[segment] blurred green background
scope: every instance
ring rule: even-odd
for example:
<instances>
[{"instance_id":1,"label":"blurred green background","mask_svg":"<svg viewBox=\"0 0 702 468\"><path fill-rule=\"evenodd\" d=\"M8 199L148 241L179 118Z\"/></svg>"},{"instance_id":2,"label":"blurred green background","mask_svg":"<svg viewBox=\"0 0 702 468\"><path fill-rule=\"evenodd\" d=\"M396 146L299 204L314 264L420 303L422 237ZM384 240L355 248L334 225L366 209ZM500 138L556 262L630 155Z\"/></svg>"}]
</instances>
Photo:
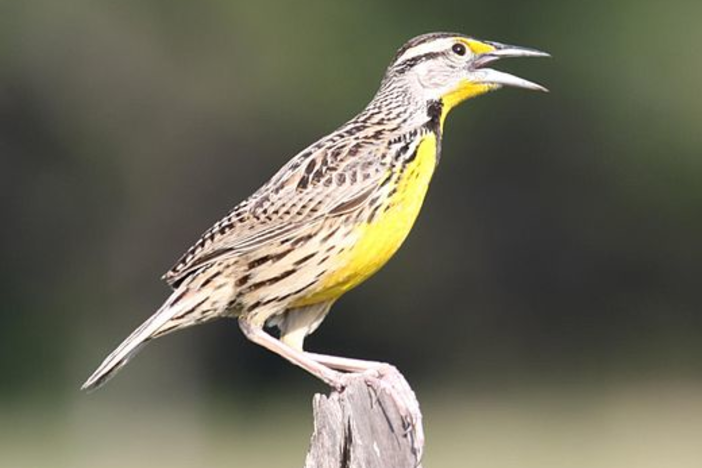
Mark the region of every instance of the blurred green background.
<instances>
[{"instance_id":1,"label":"blurred green background","mask_svg":"<svg viewBox=\"0 0 702 468\"><path fill-rule=\"evenodd\" d=\"M419 222L402 250L381 273L342 300L308 345L313 350L390 361L404 371L423 404L427 434L426 467L699 467L702 462L702 267L702 115L701 4L698 0L492 1L205 1L3 0L0 4L0 189L3 226L0 230L0 467L301 467L311 431L311 395L325 388L302 372L244 340L234 321L220 321L157 340L102 391L85 396L77 388L108 352L157 307L169 292L158 278L207 227L256 188L292 155L357 113L372 96L393 53L406 40L425 31L448 30L549 51L554 59L503 62L498 66L548 86L550 95L508 89L471 101L454 112L447 124L443 158Z\"/></svg>"}]
</instances>

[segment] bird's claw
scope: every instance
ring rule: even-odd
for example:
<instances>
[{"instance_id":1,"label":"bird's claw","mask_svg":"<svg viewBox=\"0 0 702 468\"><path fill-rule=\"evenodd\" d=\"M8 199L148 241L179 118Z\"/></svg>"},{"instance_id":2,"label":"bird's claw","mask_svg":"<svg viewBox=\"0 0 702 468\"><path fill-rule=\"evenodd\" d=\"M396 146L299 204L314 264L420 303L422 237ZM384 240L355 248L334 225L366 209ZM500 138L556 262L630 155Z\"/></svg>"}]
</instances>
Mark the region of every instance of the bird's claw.
<instances>
[{"instance_id":1,"label":"bird's claw","mask_svg":"<svg viewBox=\"0 0 702 468\"><path fill-rule=\"evenodd\" d=\"M383 363L362 372L366 385L374 391L378 402L380 403L380 392L387 394L392 400L403 424L404 435L411 437L413 447L417 460L421 459L424 440L422 417L418 401L414 392L398 370L392 365ZM349 376L354 374L346 374Z\"/></svg>"}]
</instances>

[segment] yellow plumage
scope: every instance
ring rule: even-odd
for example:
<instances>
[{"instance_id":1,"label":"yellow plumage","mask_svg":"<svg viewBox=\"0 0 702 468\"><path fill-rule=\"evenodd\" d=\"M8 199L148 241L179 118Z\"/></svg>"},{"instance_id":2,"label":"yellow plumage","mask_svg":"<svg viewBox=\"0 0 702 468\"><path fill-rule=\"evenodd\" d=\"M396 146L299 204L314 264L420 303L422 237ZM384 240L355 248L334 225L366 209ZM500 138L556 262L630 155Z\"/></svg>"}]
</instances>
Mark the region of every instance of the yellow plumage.
<instances>
[{"instance_id":1,"label":"yellow plumage","mask_svg":"<svg viewBox=\"0 0 702 468\"><path fill-rule=\"evenodd\" d=\"M408 235L419 213L436 165L437 149L437 142L435 134L431 133L424 136L418 146L416 158L409 163L397 181L395 194L384 201L379 210L379 215L370 222L361 224L354 229L351 235L356 239L351 249L341 255L337 260L338 268L322 278L319 291L298 301L295 305L307 305L338 298L343 294L361 283L378 271L397 251Z\"/></svg>"}]
</instances>

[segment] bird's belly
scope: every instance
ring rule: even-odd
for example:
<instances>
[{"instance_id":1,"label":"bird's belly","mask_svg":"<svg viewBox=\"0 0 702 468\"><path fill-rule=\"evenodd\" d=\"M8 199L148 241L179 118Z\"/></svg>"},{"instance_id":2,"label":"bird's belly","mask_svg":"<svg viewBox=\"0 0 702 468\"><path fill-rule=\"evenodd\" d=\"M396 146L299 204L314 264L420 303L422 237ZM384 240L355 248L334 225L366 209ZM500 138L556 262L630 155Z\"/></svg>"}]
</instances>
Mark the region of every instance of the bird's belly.
<instances>
[{"instance_id":1,"label":"bird's belly","mask_svg":"<svg viewBox=\"0 0 702 468\"><path fill-rule=\"evenodd\" d=\"M375 273L394 255L408 235L419 213L436 165L436 138L434 134L428 134L419 145L415 157L404 170L396 183L397 189L392 196L383 202L372 220L358 225L351 233L352 241L347 249L330 261L330 268L320 279L320 284L313 292L297 301L297 305L307 305L337 298L347 291L358 285Z\"/></svg>"}]
</instances>

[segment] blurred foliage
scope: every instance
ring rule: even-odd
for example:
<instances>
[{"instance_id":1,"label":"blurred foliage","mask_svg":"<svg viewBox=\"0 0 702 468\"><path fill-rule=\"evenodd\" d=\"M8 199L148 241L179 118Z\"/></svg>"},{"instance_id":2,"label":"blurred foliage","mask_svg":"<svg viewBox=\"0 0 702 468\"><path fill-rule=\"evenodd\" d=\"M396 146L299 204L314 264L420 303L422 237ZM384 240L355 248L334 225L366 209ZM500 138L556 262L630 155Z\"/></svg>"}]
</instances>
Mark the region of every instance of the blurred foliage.
<instances>
[{"instance_id":1,"label":"blurred foliage","mask_svg":"<svg viewBox=\"0 0 702 468\"><path fill-rule=\"evenodd\" d=\"M170 1L6 0L0 3L0 196L4 224L0 234L0 372L0 411L12 405L46 405L62 415L93 414L95 406L124 407L202 400L239 409L294 397L297 411L320 386L279 359L244 341L233 322L222 322L182 332L150 346L121 376L93 398L78 394L75 389L105 354L156 308L168 293L157 279L206 227L254 190L293 154L355 114L371 97L393 52L409 37L433 30L452 30L549 51L555 58L499 64L551 88L549 95L507 90L469 102L454 112L447 124L442 162L418 224L399 255L373 279L343 299L310 342L311 349L395 362L428 398L443 385L456 386L456 405L462 392L568 382L586 394L611 381L699 379L702 354L701 274L702 200L702 97L694 91L702 79L702 63L698 58L702 4L694 1L534 2L304 1L300 2ZM484 466L511 466L505 461L472 460ZM256 430L278 424L270 412ZM301 464L303 449L297 445L293 467ZM46 431L60 427L49 413ZM90 443L79 435L68 446ZM438 419L430 428L446 436ZM561 466L552 458L537 466ZM43 424L41 415L26 424Z\"/></svg>"}]
</instances>

